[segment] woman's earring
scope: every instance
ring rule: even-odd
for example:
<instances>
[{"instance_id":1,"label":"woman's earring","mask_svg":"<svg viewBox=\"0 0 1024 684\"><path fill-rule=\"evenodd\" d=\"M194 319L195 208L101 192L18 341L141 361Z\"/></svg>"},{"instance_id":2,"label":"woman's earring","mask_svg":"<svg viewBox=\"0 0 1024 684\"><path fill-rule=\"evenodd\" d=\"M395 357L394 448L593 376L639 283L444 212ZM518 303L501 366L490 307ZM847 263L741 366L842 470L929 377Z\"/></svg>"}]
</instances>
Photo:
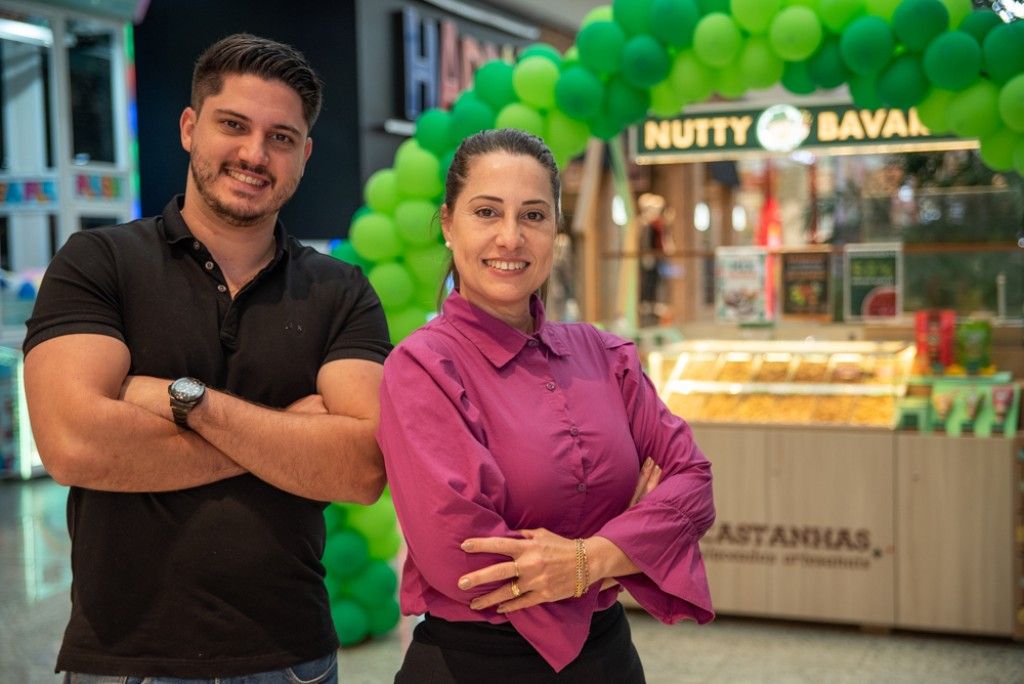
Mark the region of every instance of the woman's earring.
<instances>
[{"instance_id":1,"label":"woman's earring","mask_svg":"<svg viewBox=\"0 0 1024 684\"><path fill-rule=\"evenodd\" d=\"M450 241L445 240L444 245L447 249L451 249L451 245Z\"/></svg>"}]
</instances>

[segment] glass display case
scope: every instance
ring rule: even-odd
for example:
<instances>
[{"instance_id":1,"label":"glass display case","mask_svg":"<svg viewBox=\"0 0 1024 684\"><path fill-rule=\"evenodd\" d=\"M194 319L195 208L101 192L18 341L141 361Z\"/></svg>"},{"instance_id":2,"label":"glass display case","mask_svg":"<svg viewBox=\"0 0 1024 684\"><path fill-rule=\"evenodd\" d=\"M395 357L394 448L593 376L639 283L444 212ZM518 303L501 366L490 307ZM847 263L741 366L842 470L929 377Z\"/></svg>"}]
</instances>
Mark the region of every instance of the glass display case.
<instances>
[{"instance_id":1,"label":"glass display case","mask_svg":"<svg viewBox=\"0 0 1024 684\"><path fill-rule=\"evenodd\" d=\"M905 394L915 352L914 345L900 342L749 341L706 340L681 342L652 352L648 358L649 374L669 408L688 421L758 424L828 425L895 428L899 421L897 400Z\"/></svg>"}]
</instances>

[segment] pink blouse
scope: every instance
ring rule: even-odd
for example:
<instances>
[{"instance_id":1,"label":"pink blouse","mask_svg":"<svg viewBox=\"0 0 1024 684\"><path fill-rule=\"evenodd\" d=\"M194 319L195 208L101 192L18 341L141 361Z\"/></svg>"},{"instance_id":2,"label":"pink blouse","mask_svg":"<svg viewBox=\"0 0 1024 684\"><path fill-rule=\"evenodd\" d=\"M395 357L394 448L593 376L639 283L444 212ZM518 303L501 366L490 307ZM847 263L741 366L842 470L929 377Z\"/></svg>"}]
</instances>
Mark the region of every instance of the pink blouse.
<instances>
[{"instance_id":1,"label":"pink blouse","mask_svg":"<svg viewBox=\"0 0 1024 684\"><path fill-rule=\"evenodd\" d=\"M617 579L650 614L667 624L688 618L704 624L714 618L698 541L714 520L710 464L695 444L689 426L667 410L642 370L633 344L585 324L546 323L539 298L531 302L538 332L528 336L470 304L455 291L444 303L442 314L402 342L385 362L378 441L383 451L391 492L408 548L399 597L404 614L430 613L450 621L510 622L558 672L579 654L588 634L592 613L613 606L620 588L601 590L596 582L583 597L543 604L503 615L492 609L473 611L469 601L496 588L493 584L464 591L456 583L463 574L509 559L501 555L463 553L460 543L469 537L515 537L514 530L541 527L568 538L601 535L616 544L642 572ZM650 455L663 470L660 483L639 504L627 509L644 459Z\"/></svg>"}]
</instances>

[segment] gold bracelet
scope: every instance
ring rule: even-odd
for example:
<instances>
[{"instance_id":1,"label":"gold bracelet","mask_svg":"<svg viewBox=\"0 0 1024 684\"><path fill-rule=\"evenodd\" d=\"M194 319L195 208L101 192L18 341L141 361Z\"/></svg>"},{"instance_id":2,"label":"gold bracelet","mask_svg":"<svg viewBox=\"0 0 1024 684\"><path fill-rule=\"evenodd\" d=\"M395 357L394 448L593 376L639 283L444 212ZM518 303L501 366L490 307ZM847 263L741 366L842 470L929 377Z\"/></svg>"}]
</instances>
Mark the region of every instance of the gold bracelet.
<instances>
[{"instance_id":1,"label":"gold bracelet","mask_svg":"<svg viewBox=\"0 0 1024 684\"><path fill-rule=\"evenodd\" d=\"M589 578L589 568L587 555L584 540L580 538L575 539L576 549L576 584L574 598L579 598L584 594L590 583Z\"/></svg>"}]
</instances>

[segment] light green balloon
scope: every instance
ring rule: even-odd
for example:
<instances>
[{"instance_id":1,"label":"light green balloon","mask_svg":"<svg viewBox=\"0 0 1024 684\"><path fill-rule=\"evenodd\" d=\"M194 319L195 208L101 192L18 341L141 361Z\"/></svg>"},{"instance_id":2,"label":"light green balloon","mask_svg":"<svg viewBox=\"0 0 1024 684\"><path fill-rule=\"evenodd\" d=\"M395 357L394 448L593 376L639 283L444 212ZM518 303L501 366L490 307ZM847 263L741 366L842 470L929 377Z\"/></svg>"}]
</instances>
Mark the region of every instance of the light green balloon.
<instances>
[{"instance_id":1,"label":"light green balloon","mask_svg":"<svg viewBox=\"0 0 1024 684\"><path fill-rule=\"evenodd\" d=\"M544 134L544 118L541 113L526 104L518 103L512 103L503 108L498 114L495 124L495 128L512 128L524 131L543 138Z\"/></svg>"},{"instance_id":2,"label":"light green balloon","mask_svg":"<svg viewBox=\"0 0 1024 684\"><path fill-rule=\"evenodd\" d=\"M437 217L438 210L435 204L426 200L413 200L402 201L395 209L394 216L396 231L405 244L416 246L426 246L436 242L440 233L439 221Z\"/></svg>"},{"instance_id":3,"label":"light green balloon","mask_svg":"<svg viewBox=\"0 0 1024 684\"><path fill-rule=\"evenodd\" d=\"M407 197L425 199L436 197L442 190L442 185L440 179L440 163L437 157L417 145L403 150L401 154L396 156L396 168L397 182L399 193Z\"/></svg>"},{"instance_id":4,"label":"light green balloon","mask_svg":"<svg viewBox=\"0 0 1024 684\"><path fill-rule=\"evenodd\" d=\"M372 213L361 216L353 222L349 232L349 240L358 255L371 262L378 262L392 260L401 253L403 246L398 237L392 219L385 215L377 213Z\"/></svg>"},{"instance_id":5,"label":"light green balloon","mask_svg":"<svg viewBox=\"0 0 1024 684\"><path fill-rule=\"evenodd\" d=\"M949 13L949 25L950 29L957 29L963 21L974 9L971 0L941 0L946 7Z\"/></svg>"},{"instance_id":6,"label":"light green balloon","mask_svg":"<svg viewBox=\"0 0 1024 684\"><path fill-rule=\"evenodd\" d=\"M697 25L694 36L694 52L700 60L709 66L720 69L734 63L743 45L743 38L739 28L734 20L727 15L719 13L713 13L703 17Z\"/></svg>"},{"instance_id":7,"label":"light green balloon","mask_svg":"<svg viewBox=\"0 0 1024 684\"><path fill-rule=\"evenodd\" d=\"M368 179L364 188L364 198L367 205L376 212L383 214L392 214L399 201L397 185L397 177L394 169L388 168L376 171Z\"/></svg>"},{"instance_id":8,"label":"light green balloon","mask_svg":"<svg viewBox=\"0 0 1024 684\"><path fill-rule=\"evenodd\" d=\"M739 57L738 68L747 87L754 89L762 89L771 87L780 81L785 71L785 62L772 51L767 39L761 36L751 36L747 41Z\"/></svg>"},{"instance_id":9,"label":"light green balloon","mask_svg":"<svg viewBox=\"0 0 1024 684\"><path fill-rule=\"evenodd\" d=\"M864 0L820 0L818 14L824 26L834 33L839 34L854 20L865 14Z\"/></svg>"},{"instance_id":10,"label":"light green balloon","mask_svg":"<svg viewBox=\"0 0 1024 684\"><path fill-rule=\"evenodd\" d=\"M598 21L614 21L612 5L602 5L590 10L584 17L581 22L581 28Z\"/></svg>"},{"instance_id":11,"label":"light green balloon","mask_svg":"<svg viewBox=\"0 0 1024 684\"><path fill-rule=\"evenodd\" d=\"M513 87L520 100L537 109L549 109L555 105L555 85L560 75L560 69L547 57L537 55L521 60L514 68L513 75Z\"/></svg>"},{"instance_id":12,"label":"light green balloon","mask_svg":"<svg viewBox=\"0 0 1024 684\"><path fill-rule=\"evenodd\" d=\"M730 5L732 15L737 24L750 34L761 35L767 32L773 18L782 9L782 0L731 0Z\"/></svg>"},{"instance_id":13,"label":"light green balloon","mask_svg":"<svg viewBox=\"0 0 1024 684\"><path fill-rule=\"evenodd\" d=\"M735 65L728 68L720 70L716 73L715 90L722 96L729 99L737 99L741 97L746 93L748 86L742 72Z\"/></svg>"},{"instance_id":14,"label":"light green balloon","mask_svg":"<svg viewBox=\"0 0 1024 684\"><path fill-rule=\"evenodd\" d=\"M952 97L947 112L947 121L951 129L959 136L969 138L982 137L998 129L1002 123L998 108L999 88L986 79L983 79Z\"/></svg>"},{"instance_id":15,"label":"light green balloon","mask_svg":"<svg viewBox=\"0 0 1024 684\"><path fill-rule=\"evenodd\" d=\"M378 297L385 311L402 309L411 299L414 291L414 284L412 278L403 266L394 262L389 262L376 265L370 271L367 277Z\"/></svg>"},{"instance_id":16,"label":"light green balloon","mask_svg":"<svg viewBox=\"0 0 1024 684\"><path fill-rule=\"evenodd\" d=\"M792 6L785 9L774 18L769 30L769 41L775 53L784 60L794 62L806 60L816 51L822 42L823 30L818 17L810 8L802 6Z\"/></svg>"},{"instance_id":17,"label":"light green balloon","mask_svg":"<svg viewBox=\"0 0 1024 684\"><path fill-rule=\"evenodd\" d=\"M685 103L703 102L709 98L714 89L716 75L714 70L701 62L691 49L679 53L674 60L673 65L669 78L673 88L681 100Z\"/></svg>"},{"instance_id":18,"label":"light green balloon","mask_svg":"<svg viewBox=\"0 0 1024 684\"><path fill-rule=\"evenodd\" d=\"M415 301L409 306L397 311L393 310L385 310L391 342L395 345L427 322L427 310L433 310L438 285L430 289L431 297L426 306L420 303L420 298L418 294L414 295ZM371 546L377 537L373 537L370 541Z\"/></svg>"},{"instance_id":19,"label":"light green balloon","mask_svg":"<svg viewBox=\"0 0 1024 684\"><path fill-rule=\"evenodd\" d=\"M586 123L571 118L559 110L553 110L547 115L546 126L546 140L552 149L556 149L568 157L572 157L586 149L590 136L590 130Z\"/></svg>"},{"instance_id":20,"label":"light green balloon","mask_svg":"<svg viewBox=\"0 0 1024 684\"><path fill-rule=\"evenodd\" d=\"M919 119L933 134L939 135L948 133L950 129L947 119L947 111L954 92L936 88L932 88L928 95L916 107Z\"/></svg>"},{"instance_id":21,"label":"light green balloon","mask_svg":"<svg viewBox=\"0 0 1024 684\"><path fill-rule=\"evenodd\" d=\"M1005 128L1000 128L980 139L980 157L991 170L1003 172L1013 170L1014 166L1014 149L1021 138L1020 134Z\"/></svg>"},{"instance_id":22,"label":"light green balloon","mask_svg":"<svg viewBox=\"0 0 1024 684\"><path fill-rule=\"evenodd\" d=\"M890 22L901 0L865 0L865 7L867 14L880 17Z\"/></svg>"},{"instance_id":23,"label":"light green balloon","mask_svg":"<svg viewBox=\"0 0 1024 684\"><path fill-rule=\"evenodd\" d=\"M439 288L443 277L450 260L450 252L442 245L433 245L428 247L417 249L407 249L403 257L406 265L415 280L420 286L432 288Z\"/></svg>"},{"instance_id":24,"label":"light green balloon","mask_svg":"<svg viewBox=\"0 0 1024 684\"><path fill-rule=\"evenodd\" d=\"M998 102L999 111L1003 122L1009 129L1018 132L1024 132L1024 73L1008 81L1001 89Z\"/></svg>"},{"instance_id":25,"label":"light green balloon","mask_svg":"<svg viewBox=\"0 0 1024 684\"><path fill-rule=\"evenodd\" d=\"M651 102L650 109L652 113L659 117L666 118L674 116L680 113L684 103L682 99L675 91L670 80L666 80L656 85L651 89Z\"/></svg>"},{"instance_id":26,"label":"light green balloon","mask_svg":"<svg viewBox=\"0 0 1024 684\"><path fill-rule=\"evenodd\" d=\"M1013 155L1014 167L1018 174L1024 175L1024 136L1022 136L1020 140L1016 143Z\"/></svg>"}]
</instances>

